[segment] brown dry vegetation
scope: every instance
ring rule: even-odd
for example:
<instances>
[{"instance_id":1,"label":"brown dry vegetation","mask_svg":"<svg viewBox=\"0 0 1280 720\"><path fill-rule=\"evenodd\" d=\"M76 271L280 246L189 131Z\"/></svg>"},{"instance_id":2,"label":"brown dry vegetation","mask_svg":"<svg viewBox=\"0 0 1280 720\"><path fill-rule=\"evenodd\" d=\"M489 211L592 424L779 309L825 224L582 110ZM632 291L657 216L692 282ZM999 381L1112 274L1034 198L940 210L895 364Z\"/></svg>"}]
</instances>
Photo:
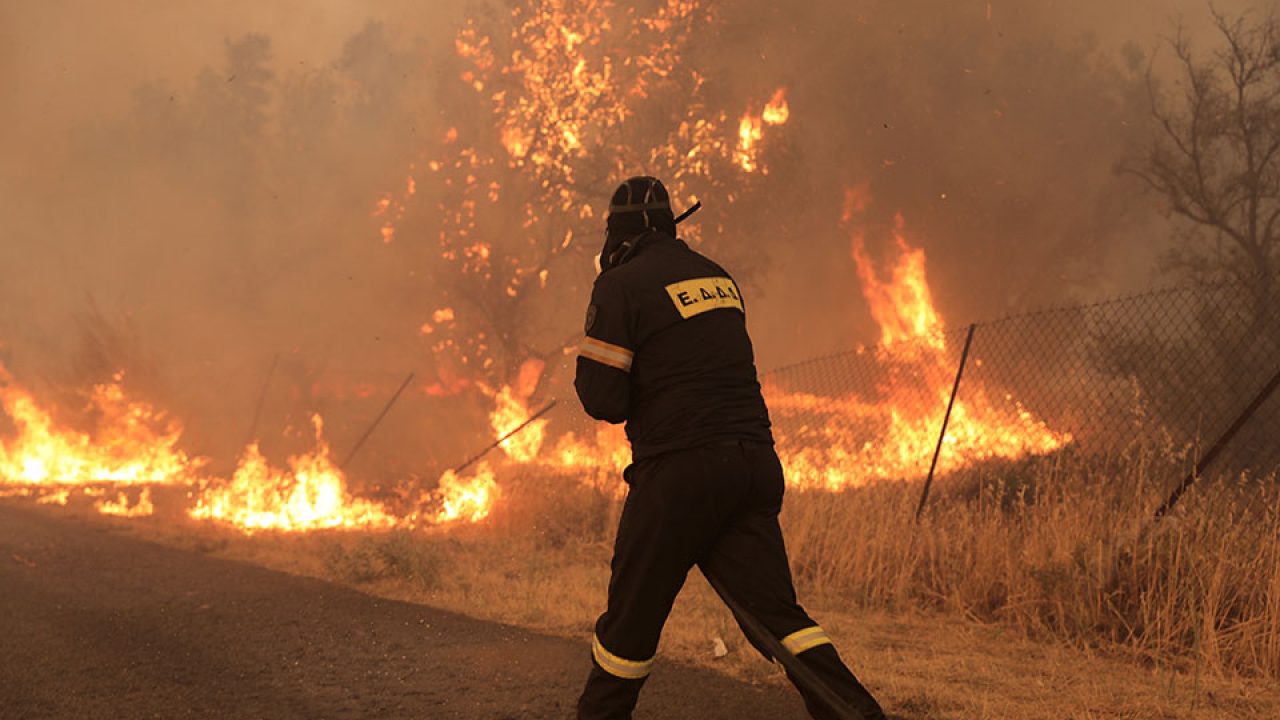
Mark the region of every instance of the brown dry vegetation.
<instances>
[{"instance_id":1,"label":"brown dry vegetation","mask_svg":"<svg viewBox=\"0 0 1280 720\"><path fill-rule=\"evenodd\" d=\"M829 498L793 498L787 524L799 582L864 606L942 608L982 622L1000 622L1037 637L1117 650L1151 661L1255 677L1280 678L1280 490L1272 479L1212 482L1184 503L1175 515L1155 523L1150 518L1162 488L1153 489L1148 464L1141 460L1108 467L1062 460L1036 468L1022 465L1003 473L974 473L934 504L918 526L912 520L917 489L898 485L883 486Z\"/></svg>"},{"instance_id":2,"label":"brown dry vegetation","mask_svg":"<svg viewBox=\"0 0 1280 720\"><path fill-rule=\"evenodd\" d=\"M1063 457L982 468L943 482L921 523L913 520L919 484L885 484L841 493L791 492L783 518L801 599L833 634L845 654L892 709L920 718L1277 717L1280 706L1280 562L1280 488L1273 479L1204 482L1170 516L1156 524L1148 520L1165 484L1165 465L1148 456L1107 463ZM160 540L357 586L376 593L573 637L585 637L602 606L618 501L610 493L584 487L571 478L517 475L506 478L497 510L484 524L444 532L241 536L235 532L157 519L133 527ZM708 666L757 682L782 682L740 637L735 624L695 572L663 636L663 656ZM717 637L730 652L717 660L711 651Z\"/></svg>"}]
</instances>

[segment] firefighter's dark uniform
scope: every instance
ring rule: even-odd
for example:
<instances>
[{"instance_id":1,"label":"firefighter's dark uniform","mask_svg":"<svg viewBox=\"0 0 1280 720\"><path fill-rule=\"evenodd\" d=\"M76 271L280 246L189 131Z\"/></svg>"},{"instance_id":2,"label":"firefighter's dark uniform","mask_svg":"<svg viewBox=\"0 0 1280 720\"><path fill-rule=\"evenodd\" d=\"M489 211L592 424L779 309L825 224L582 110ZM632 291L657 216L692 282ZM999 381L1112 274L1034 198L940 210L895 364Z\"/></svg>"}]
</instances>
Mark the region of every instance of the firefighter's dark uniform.
<instances>
[{"instance_id":1,"label":"firefighter's dark uniform","mask_svg":"<svg viewBox=\"0 0 1280 720\"><path fill-rule=\"evenodd\" d=\"M884 717L877 703L841 661L825 632L797 604L778 520L784 489L783 471L773 448L769 418L757 379L740 288L721 267L665 232L651 231L638 238L627 262L602 273L595 283L576 370L575 386L586 412L599 420L626 424L634 461L624 474L630 486L618 527L606 611L598 620L593 639L593 667L579 704L579 719L629 718L654 659L662 627L692 565L718 579L729 595L752 614L834 690L869 720ZM813 718L833 718L837 715L805 688L797 685ZM748 633L748 638L768 659L769 653Z\"/></svg>"}]
</instances>

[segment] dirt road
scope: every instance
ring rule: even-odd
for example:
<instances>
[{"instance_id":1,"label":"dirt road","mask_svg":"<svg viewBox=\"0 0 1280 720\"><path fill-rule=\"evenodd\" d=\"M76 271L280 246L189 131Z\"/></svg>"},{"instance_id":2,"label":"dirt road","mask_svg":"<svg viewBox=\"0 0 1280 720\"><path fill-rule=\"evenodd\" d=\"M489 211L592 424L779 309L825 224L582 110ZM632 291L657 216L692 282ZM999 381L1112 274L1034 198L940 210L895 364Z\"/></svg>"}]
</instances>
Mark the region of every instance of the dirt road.
<instances>
[{"instance_id":1,"label":"dirt road","mask_svg":"<svg viewBox=\"0 0 1280 720\"><path fill-rule=\"evenodd\" d=\"M146 543L111 531L9 505L0 505L0 718L31 720L38 718L305 718L309 720L355 718L569 718L589 663L588 644L539 635L422 606L379 599L327 583ZM799 699L789 688L755 688L700 670L659 661L641 702L637 718L804 718Z\"/></svg>"}]
</instances>

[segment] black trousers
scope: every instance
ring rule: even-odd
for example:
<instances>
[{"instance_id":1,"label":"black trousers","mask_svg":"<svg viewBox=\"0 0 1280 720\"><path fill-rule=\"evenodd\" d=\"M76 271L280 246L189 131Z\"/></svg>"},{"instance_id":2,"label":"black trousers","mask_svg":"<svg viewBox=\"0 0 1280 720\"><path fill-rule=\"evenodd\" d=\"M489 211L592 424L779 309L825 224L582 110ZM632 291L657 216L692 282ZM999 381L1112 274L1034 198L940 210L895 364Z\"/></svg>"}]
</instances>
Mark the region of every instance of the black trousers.
<instances>
[{"instance_id":1,"label":"black trousers","mask_svg":"<svg viewBox=\"0 0 1280 720\"><path fill-rule=\"evenodd\" d=\"M653 661L663 626L690 569L696 564L705 575L715 578L738 604L757 619L827 685L868 720L881 720L884 716L880 706L843 663L826 635L797 602L778 519L784 492L783 470L771 444L735 442L670 453L636 463L626 471L631 487L622 511L615 544L606 612L597 620L593 642L593 666L578 705L579 720L609 720L630 718ZM793 679L812 717L822 720L838 716L810 690ZM748 640L769 660L771 654L744 628Z\"/></svg>"}]
</instances>

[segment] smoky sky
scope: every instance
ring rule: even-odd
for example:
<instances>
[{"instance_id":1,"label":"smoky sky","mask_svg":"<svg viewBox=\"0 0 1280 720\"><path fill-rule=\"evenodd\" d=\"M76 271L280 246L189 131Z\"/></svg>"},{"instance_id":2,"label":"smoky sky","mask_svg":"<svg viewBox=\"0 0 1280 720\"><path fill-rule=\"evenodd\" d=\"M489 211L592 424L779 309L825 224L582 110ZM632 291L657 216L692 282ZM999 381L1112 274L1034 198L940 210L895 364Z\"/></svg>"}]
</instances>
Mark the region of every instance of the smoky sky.
<instances>
[{"instance_id":1,"label":"smoky sky","mask_svg":"<svg viewBox=\"0 0 1280 720\"><path fill-rule=\"evenodd\" d=\"M331 62L344 41L366 21L381 20L403 35L448 37L464 13L465 0L435 0L429 3L395 0L370 3L347 0L276 0L266 3L238 0L215 3L157 0L102 3L91 0L56 0L40 3L0 2L0 84L5 100L0 106L0 149L6 159L0 177L19 186L59 170L55 166L71 129L126 109L131 89L144 82L167 77L179 83L218 58L223 40L254 31L270 36L281 66L311 68ZM1171 29L1173 19L1184 18L1197 39L1210 39L1206 4L1200 0L1063 1L1007 2L989 2L993 15L1005 12L1007 7L1037 6L1067 33L1089 33L1114 46L1130 41L1147 48ZM1260 5L1253 0L1220 0L1215 6L1229 13ZM823 3L803 3L817 8Z\"/></svg>"},{"instance_id":2,"label":"smoky sky","mask_svg":"<svg viewBox=\"0 0 1280 720\"><path fill-rule=\"evenodd\" d=\"M380 251L369 210L446 129L448 105L462 90L445 70L460 23L469 12L505 18L505 3L307 0L201 2L68 0L37 2L0 1L0 359L26 377L66 383L97 354L153 377L154 391L218 453L243 442L250 409L273 358L279 358L276 402L284 408L305 388L367 386L369 397L384 399L425 352L415 330L434 308L407 305L401 260ZM849 258L850 229L838 222L845 187L871 181L877 198L865 232L873 244L884 240L894 214L903 214L909 239L927 249L936 298L949 324L1140 287L1149 282L1170 234L1157 202L1113 175L1139 112L1135 95L1094 97L1095 82L1123 94L1134 78L1125 47L1147 54L1182 16L1194 41L1212 42L1207 6L1198 0L965 1L968 24L951 34L940 13L955 2L824 2L778 9L761 2L717 3L727 33L698 43L697 61L715 65L717 52L738 58L724 90L742 109L777 85L791 88L792 119L777 167L787 211L774 240L752 247L768 259L750 321L763 369L876 339ZM296 171L248 180L249 159L169 155L166 136L146 124L172 106L186 112L215 84L246 83L225 70L229 44L254 33L268 40L272 76L261 84L292 93L301 113L237 119L292 138L322 133L330 107L301 100L326 97L327 73L359 54L365 70L399 92L394 123L381 116L374 94L338 143L345 150L322 157L299 150ZM386 440L438 447L455 419L426 412ZM359 434L358 414L330 421L339 438ZM991 266L1003 263L1012 269L999 289L987 288ZM561 309L567 329L578 328L583 304ZM307 408L276 422L304 429ZM1216 5L1230 14L1258 4L1237 0ZM1078 97L1094 103L1104 118L1071 106ZM219 200L202 195L205 187L220 188Z\"/></svg>"}]
</instances>

